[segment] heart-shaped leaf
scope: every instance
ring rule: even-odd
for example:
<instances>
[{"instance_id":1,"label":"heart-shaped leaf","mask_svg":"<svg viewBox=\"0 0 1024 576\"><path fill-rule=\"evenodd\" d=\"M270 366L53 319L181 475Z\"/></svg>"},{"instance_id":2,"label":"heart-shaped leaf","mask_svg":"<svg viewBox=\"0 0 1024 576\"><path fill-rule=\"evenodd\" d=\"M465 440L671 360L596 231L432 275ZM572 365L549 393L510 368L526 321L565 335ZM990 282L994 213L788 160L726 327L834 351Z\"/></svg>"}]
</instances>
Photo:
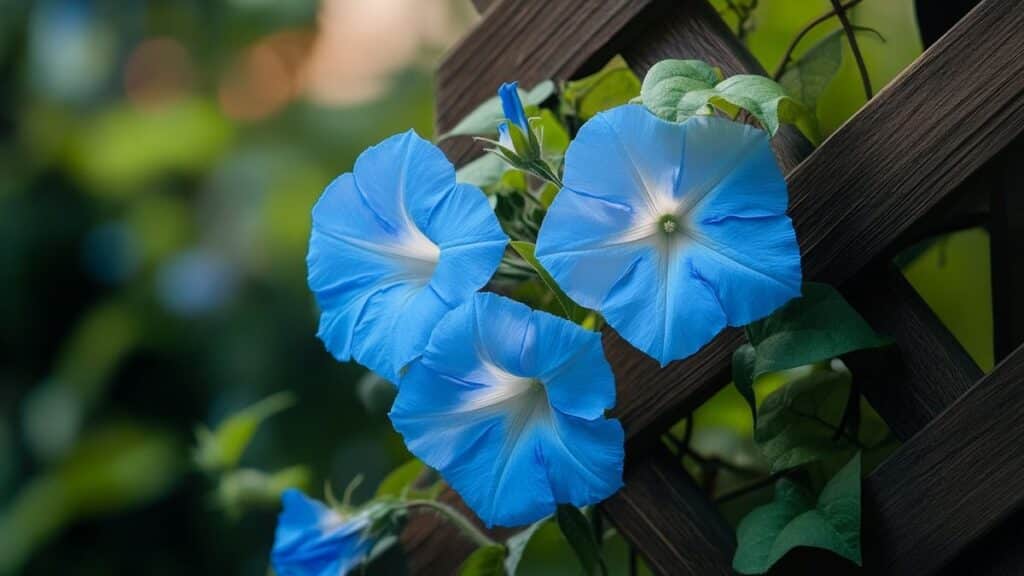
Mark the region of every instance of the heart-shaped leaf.
<instances>
[{"instance_id":1,"label":"heart-shaped leaf","mask_svg":"<svg viewBox=\"0 0 1024 576\"><path fill-rule=\"evenodd\" d=\"M789 551L800 546L814 547L829 550L857 564L861 565L860 525L861 513L861 458L858 452L826 485L815 503L811 495L803 488L790 480L782 479L777 483L774 500L770 503L756 508L741 521L737 529L737 548L733 561L733 569L744 574L763 574Z\"/></svg>"}]
</instances>

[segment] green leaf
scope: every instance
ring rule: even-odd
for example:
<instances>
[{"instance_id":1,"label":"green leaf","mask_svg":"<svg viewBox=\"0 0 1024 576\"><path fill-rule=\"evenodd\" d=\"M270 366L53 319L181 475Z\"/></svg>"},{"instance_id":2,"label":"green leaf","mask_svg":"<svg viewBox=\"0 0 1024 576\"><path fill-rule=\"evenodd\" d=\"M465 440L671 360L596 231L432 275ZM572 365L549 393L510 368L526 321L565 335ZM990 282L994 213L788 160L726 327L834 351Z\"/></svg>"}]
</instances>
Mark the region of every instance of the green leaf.
<instances>
[{"instance_id":1,"label":"green leaf","mask_svg":"<svg viewBox=\"0 0 1024 576\"><path fill-rule=\"evenodd\" d=\"M770 134L775 135L781 122L795 123L808 113L802 104L788 95L783 87L770 78L758 75L736 75L721 81L719 71L700 61L690 60L665 60L652 67L645 78L641 90L641 101L656 115L670 121L682 122L695 115L711 113L713 107L733 117L742 109L753 115Z\"/></svg>"},{"instance_id":2,"label":"green leaf","mask_svg":"<svg viewBox=\"0 0 1024 576\"><path fill-rule=\"evenodd\" d=\"M268 397L228 417L212 432L204 427L197 428L197 445L194 456L195 461L199 468L208 472L229 469L236 466L259 426L268 418L294 404L294 398L289 392L281 392Z\"/></svg>"},{"instance_id":3,"label":"green leaf","mask_svg":"<svg viewBox=\"0 0 1024 576\"><path fill-rule=\"evenodd\" d=\"M590 523L580 510L570 505L559 505L556 514L558 524L563 534L578 558L585 574L589 576L600 574L604 576L608 574L606 565L598 543L595 538Z\"/></svg>"},{"instance_id":4,"label":"green leaf","mask_svg":"<svg viewBox=\"0 0 1024 576\"><path fill-rule=\"evenodd\" d=\"M552 111L542 108L538 118L533 121L531 125L539 135L542 153L543 157L562 159L570 141L569 135L565 128Z\"/></svg>"},{"instance_id":5,"label":"green leaf","mask_svg":"<svg viewBox=\"0 0 1024 576\"><path fill-rule=\"evenodd\" d=\"M769 78L758 75L735 75L721 82L714 88L719 94L710 101L724 111L732 111L729 107L721 106L722 100L733 106L745 109L753 115L770 134L775 135L781 122L794 123L807 112L802 104L788 95L780 84Z\"/></svg>"},{"instance_id":6,"label":"green leaf","mask_svg":"<svg viewBox=\"0 0 1024 576\"><path fill-rule=\"evenodd\" d=\"M858 452L826 485L819 496L816 504L812 504L812 498L802 487L787 479L778 481L774 501L755 509L741 521L737 529L737 548L733 561L733 569L744 574L763 574L789 551L800 546L814 547L829 550L857 564L861 565L860 527L861 509L861 458Z\"/></svg>"},{"instance_id":7,"label":"green leaf","mask_svg":"<svg viewBox=\"0 0 1024 576\"><path fill-rule=\"evenodd\" d=\"M807 50L795 64L790 65L780 79L780 84L793 96L813 111L816 107L818 99L839 71L842 61L842 49L843 29L837 29L827 35Z\"/></svg>"},{"instance_id":8,"label":"green leaf","mask_svg":"<svg viewBox=\"0 0 1024 576\"><path fill-rule=\"evenodd\" d=\"M889 340L878 335L835 289L825 284L804 283L803 296L791 301L766 318L748 325L746 330L749 343L736 351L733 358L733 381L750 406L756 420L756 398L753 385L758 377L765 374L828 360L856 350L880 347L890 344Z\"/></svg>"},{"instance_id":9,"label":"green leaf","mask_svg":"<svg viewBox=\"0 0 1024 576\"><path fill-rule=\"evenodd\" d=\"M507 556L505 559L505 571L510 576L515 576L520 561L530 541L534 535L543 525L549 518L545 518L532 524L525 529L515 534L508 538L505 544L507 549Z\"/></svg>"},{"instance_id":10,"label":"green leaf","mask_svg":"<svg viewBox=\"0 0 1024 576\"><path fill-rule=\"evenodd\" d=\"M376 492L376 498L387 497L402 498L409 494L410 489L420 477L428 469L419 459L411 459L393 470L382 480Z\"/></svg>"},{"instance_id":11,"label":"green leaf","mask_svg":"<svg viewBox=\"0 0 1024 576\"><path fill-rule=\"evenodd\" d=\"M460 576L505 576L506 574L504 561L506 552L504 547L499 545L483 546L476 549L462 564L459 571Z\"/></svg>"},{"instance_id":12,"label":"green leaf","mask_svg":"<svg viewBox=\"0 0 1024 576\"><path fill-rule=\"evenodd\" d=\"M849 371L834 371L830 369L816 369L810 373L789 382L766 397L760 408L754 436L755 441L769 464L773 473L796 467L806 463L825 459L841 451L855 449L855 443L844 434L837 438L836 434L849 398L851 379Z\"/></svg>"},{"instance_id":13,"label":"green leaf","mask_svg":"<svg viewBox=\"0 0 1024 576\"><path fill-rule=\"evenodd\" d=\"M658 62L648 71L641 85L641 100L655 115L674 122L677 118L677 107L682 97L689 92L710 89L721 79L721 72L700 60L678 60L671 59Z\"/></svg>"},{"instance_id":14,"label":"green leaf","mask_svg":"<svg viewBox=\"0 0 1024 576\"><path fill-rule=\"evenodd\" d=\"M578 80L567 82L562 93L567 108L581 120L585 121L600 112L626 103L640 94L641 85L640 81L621 57L616 57L597 73Z\"/></svg>"},{"instance_id":15,"label":"green leaf","mask_svg":"<svg viewBox=\"0 0 1024 576\"><path fill-rule=\"evenodd\" d=\"M496 133L498 124L505 119L499 96L494 96L483 103L465 117L450 131L440 136L438 140L460 135L479 136L492 136ZM520 99L527 110L528 116L532 115L530 108L537 106L549 98L554 92L555 88L554 83L549 80L540 83L528 91L519 90Z\"/></svg>"},{"instance_id":16,"label":"green leaf","mask_svg":"<svg viewBox=\"0 0 1024 576\"><path fill-rule=\"evenodd\" d=\"M511 246L537 273L543 283L555 297L564 313L565 318L578 323L585 314L585 310L572 301L561 289L535 256L535 244L523 241L511 241Z\"/></svg>"}]
</instances>

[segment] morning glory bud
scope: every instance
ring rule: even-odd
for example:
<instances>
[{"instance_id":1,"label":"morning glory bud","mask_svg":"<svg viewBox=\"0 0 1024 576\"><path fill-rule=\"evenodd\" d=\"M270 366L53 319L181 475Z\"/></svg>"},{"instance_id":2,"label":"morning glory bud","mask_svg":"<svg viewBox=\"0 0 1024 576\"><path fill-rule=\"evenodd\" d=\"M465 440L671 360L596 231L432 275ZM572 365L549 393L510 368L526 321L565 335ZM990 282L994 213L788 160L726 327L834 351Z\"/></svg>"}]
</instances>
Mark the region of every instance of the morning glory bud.
<instances>
[{"instance_id":1,"label":"morning glory bud","mask_svg":"<svg viewBox=\"0 0 1024 576\"><path fill-rule=\"evenodd\" d=\"M499 134L499 144L515 154L520 160L528 162L541 158L540 144L529 124L523 104L519 96L517 82L503 83L497 92L507 121L501 123L498 128Z\"/></svg>"},{"instance_id":2,"label":"morning glory bud","mask_svg":"<svg viewBox=\"0 0 1024 576\"><path fill-rule=\"evenodd\" d=\"M498 94L501 101L505 117L525 133L530 130L524 107L518 93L518 82L510 82L508 83L503 83L499 89Z\"/></svg>"}]
</instances>

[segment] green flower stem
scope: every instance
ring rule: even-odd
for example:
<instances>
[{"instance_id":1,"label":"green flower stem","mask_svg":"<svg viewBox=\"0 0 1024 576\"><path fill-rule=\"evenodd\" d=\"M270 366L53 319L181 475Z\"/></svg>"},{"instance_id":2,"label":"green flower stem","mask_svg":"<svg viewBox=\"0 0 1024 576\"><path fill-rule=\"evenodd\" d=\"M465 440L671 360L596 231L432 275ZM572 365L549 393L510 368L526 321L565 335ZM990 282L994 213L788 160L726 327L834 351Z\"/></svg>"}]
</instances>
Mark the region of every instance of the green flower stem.
<instances>
[{"instance_id":1,"label":"green flower stem","mask_svg":"<svg viewBox=\"0 0 1024 576\"><path fill-rule=\"evenodd\" d=\"M416 507L432 509L444 516L464 534L476 544L482 547L499 545L497 542L488 536L474 525L471 521L462 514L453 508L439 501L427 500L412 500L400 503L408 509Z\"/></svg>"}]
</instances>

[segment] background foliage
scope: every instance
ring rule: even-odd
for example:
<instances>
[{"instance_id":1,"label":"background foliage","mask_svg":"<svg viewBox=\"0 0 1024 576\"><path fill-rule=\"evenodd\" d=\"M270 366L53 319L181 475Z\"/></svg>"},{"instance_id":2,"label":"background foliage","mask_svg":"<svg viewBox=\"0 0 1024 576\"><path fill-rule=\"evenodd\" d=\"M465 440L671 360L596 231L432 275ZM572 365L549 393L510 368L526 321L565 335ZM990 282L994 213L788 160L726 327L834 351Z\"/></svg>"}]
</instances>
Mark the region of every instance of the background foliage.
<instances>
[{"instance_id":1,"label":"background foliage","mask_svg":"<svg viewBox=\"0 0 1024 576\"><path fill-rule=\"evenodd\" d=\"M0 347L0 573L264 573L276 509L266 492L279 484L303 484L317 496L325 479L339 490L360 473L367 481L354 500L366 499L386 473L409 458L387 423L374 383L357 365L337 365L315 338L316 312L304 280L310 207L328 180L349 168L360 149L411 126L424 135L432 133L432 63L473 21L467 2L408 0L224 0L216 1L0 0ZM984 368L993 366L986 232L970 230L924 244L904 257L906 274ZM876 28L885 41L867 35L860 40L875 87L881 87L921 51L910 1L865 0L853 13L856 23ZM702 454L752 466L750 409L731 386L696 412L694 445ZM829 3L761 0L753 13L747 43L769 71L774 69L798 27L829 8ZM827 136L864 102L857 73L847 52L836 76L816 101L820 129ZM576 563L553 523L531 540L521 565L525 574L567 570ZM228 454L206 455L210 462L240 457L245 474L224 477L197 472L190 453L198 422L228 443ZM216 426L247 405L286 389L295 405L270 418L253 434L244 422L225 432ZM796 51L797 57L836 28L828 24L813 31ZM625 547L617 541L607 553L612 573L622 571ZM252 433L252 445L238 457L229 446ZM586 86L579 86L582 108L606 106L585 99ZM736 16L715 2L734 26ZM640 90L623 77L623 90Z\"/></svg>"}]
</instances>

